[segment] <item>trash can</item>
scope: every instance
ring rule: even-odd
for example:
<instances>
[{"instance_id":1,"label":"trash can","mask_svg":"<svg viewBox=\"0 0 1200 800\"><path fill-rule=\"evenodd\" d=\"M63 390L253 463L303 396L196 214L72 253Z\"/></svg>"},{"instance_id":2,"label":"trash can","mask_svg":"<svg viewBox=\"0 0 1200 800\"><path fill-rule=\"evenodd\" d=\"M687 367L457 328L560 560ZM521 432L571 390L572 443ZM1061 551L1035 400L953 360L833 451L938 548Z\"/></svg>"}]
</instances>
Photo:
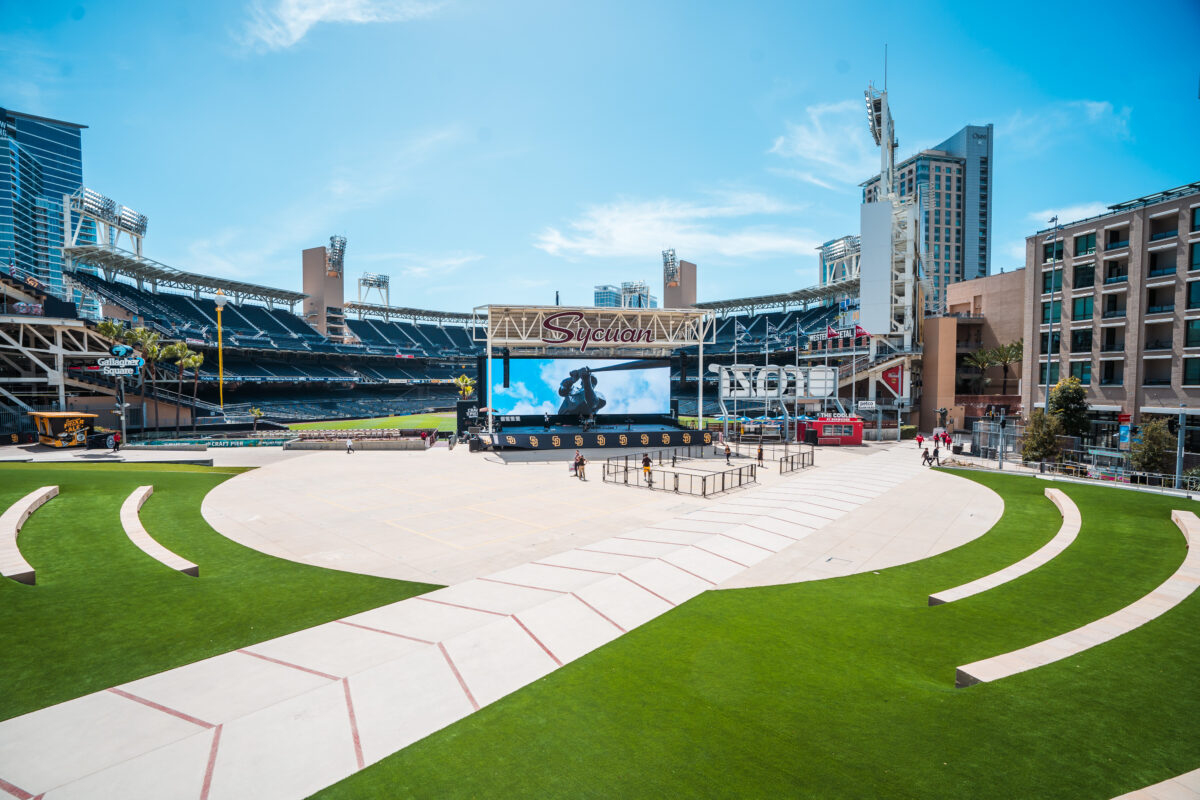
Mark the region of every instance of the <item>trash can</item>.
<instances>
[{"instance_id":1,"label":"trash can","mask_svg":"<svg viewBox=\"0 0 1200 800\"><path fill-rule=\"evenodd\" d=\"M963 444L953 444L952 447L952 453L955 455L962 455L963 451Z\"/></svg>"}]
</instances>

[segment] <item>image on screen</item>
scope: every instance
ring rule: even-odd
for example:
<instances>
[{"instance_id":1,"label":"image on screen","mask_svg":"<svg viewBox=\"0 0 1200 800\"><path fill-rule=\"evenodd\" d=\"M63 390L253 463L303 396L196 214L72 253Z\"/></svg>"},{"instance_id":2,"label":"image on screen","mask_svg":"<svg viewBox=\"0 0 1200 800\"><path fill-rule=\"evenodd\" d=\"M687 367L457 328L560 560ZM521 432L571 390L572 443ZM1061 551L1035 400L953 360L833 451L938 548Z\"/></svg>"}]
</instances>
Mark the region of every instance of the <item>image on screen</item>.
<instances>
[{"instance_id":1,"label":"image on screen","mask_svg":"<svg viewBox=\"0 0 1200 800\"><path fill-rule=\"evenodd\" d=\"M584 416L595 414L667 414L670 409L670 366L661 361L597 359L529 359L515 358L510 360L510 386L504 389L498 363L493 364L492 404L498 414L542 414Z\"/></svg>"}]
</instances>

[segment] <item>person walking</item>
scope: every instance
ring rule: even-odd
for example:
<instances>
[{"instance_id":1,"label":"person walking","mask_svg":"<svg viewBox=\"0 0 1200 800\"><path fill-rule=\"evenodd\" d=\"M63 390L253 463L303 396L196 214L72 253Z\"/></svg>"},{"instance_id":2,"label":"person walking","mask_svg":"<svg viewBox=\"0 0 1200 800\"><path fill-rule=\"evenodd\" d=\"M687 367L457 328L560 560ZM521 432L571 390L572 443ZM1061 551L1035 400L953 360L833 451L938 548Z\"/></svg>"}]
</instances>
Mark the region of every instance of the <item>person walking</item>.
<instances>
[{"instance_id":1,"label":"person walking","mask_svg":"<svg viewBox=\"0 0 1200 800\"><path fill-rule=\"evenodd\" d=\"M931 466L935 465L940 466L940 452L939 445L935 444L932 454L932 462Z\"/></svg>"},{"instance_id":2,"label":"person walking","mask_svg":"<svg viewBox=\"0 0 1200 800\"><path fill-rule=\"evenodd\" d=\"M352 438L348 437L346 440L346 453L350 454L354 453L354 443Z\"/></svg>"},{"instance_id":3,"label":"person walking","mask_svg":"<svg viewBox=\"0 0 1200 800\"><path fill-rule=\"evenodd\" d=\"M580 453L576 470L579 480L586 481L585 471L587 462L585 457Z\"/></svg>"},{"instance_id":4,"label":"person walking","mask_svg":"<svg viewBox=\"0 0 1200 800\"><path fill-rule=\"evenodd\" d=\"M119 453L122 442L120 432L115 432L113 436L113 443L114 441L113 450L113 454Z\"/></svg>"},{"instance_id":5,"label":"person walking","mask_svg":"<svg viewBox=\"0 0 1200 800\"><path fill-rule=\"evenodd\" d=\"M579 476L579 466L581 458L580 450L576 450L574 456L571 468L574 475L578 478Z\"/></svg>"},{"instance_id":6,"label":"person walking","mask_svg":"<svg viewBox=\"0 0 1200 800\"><path fill-rule=\"evenodd\" d=\"M643 455L642 464L642 468L644 477L648 486L653 487L652 465L652 461L648 453Z\"/></svg>"},{"instance_id":7,"label":"person walking","mask_svg":"<svg viewBox=\"0 0 1200 800\"><path fill-rule=\"evenodd\" d=\"M924 437L919 433L916 434L915 440L918 446L919 451L923 447Z\"/></svg>"},{"instance_id":8,"label":"person walking","mask_svg":"<svg viewBox=\"0 0 1200 800\"><path fill-rule=\"evenodd\" d=\"M928 466L931 464L932 460L929 449L925 448L922 455L922 465Z\"/></svg>"},{"instance_id":9,"label":"person walking","mask_svg":"<svg viewBox=\"0 0 1200 800\"><path fill-rule=\"evenodd\" d=\"M724 454L726 461L727 465L731 464L730 457L731 459L731 449L727 441L724 447Z\"/></svg>"},{"instance_id":10,"label":"person walking","mask_svg":"<svg viewBox=\"0 0 1200 800\"><path fill-rule=\"evenodd\" d=\"M757 463L759 467L763 466L764 462L764 453L762 444L760 443L757 449Z\"/></svg>"}]
</instances>

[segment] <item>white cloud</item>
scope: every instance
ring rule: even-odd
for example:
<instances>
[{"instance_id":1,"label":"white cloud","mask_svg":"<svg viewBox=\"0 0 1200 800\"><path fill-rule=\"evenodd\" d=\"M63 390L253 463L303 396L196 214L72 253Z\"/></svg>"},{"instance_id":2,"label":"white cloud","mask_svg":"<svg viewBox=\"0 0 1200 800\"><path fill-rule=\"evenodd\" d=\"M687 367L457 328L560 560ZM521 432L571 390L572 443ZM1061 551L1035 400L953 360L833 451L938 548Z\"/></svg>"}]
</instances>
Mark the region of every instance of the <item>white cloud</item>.
<instances>
[{"instance_id":1,"label":"white cloud","mask_svg":"<svg viewBox=\"0 0 1200 800\"><path fill-rule=\"evenodd\" d=\"M869 136L862 101L846 100L838 103L815 105L806 108L807 120L801 123L787 123L785 133L775 139L770 152L785 158L801 162L806 168L794 172L793 177L827 188L832 184L855 185L879 172L880 153Z\"/></svg>"},{"instance_id":2,"label":"white cloud","mask_svg":"<svg viewBox=\"0 0 1200 800\"><path fill-rule=\"evenodd\" d=\"M621 201L588 207L581 216L569 222L566 231L550 226L537 235L535 246L549 254L568 257L648 257L666 247L674 247L685 252L740 257L809 254L821 243L814 237L798 235L794 228L768 222L767 218L796 213L801 209L766 195L752 192L727 192L714 195L709 202L696 202L673 199L642 201ZM742 223L730 229L729 223L736 220Z\"/></svg>"},{"instance_id":3,"label":"white cloud","mask_svg":"<svg viewBox=\"0 0 1200 800\"><path fill-rule=\"evenodd\" d=\"M1098 202L1087 203L1044 209L1027 213L1027 219L1036 225L1038 229L1048 228L1051 224L1048 220L1057 215L1061 224L1066 224L1105 213L1109 210L1106 204Z\"/></svg>"},{"instance_id":4,"label":"white cloud","mask_svg":"<svg viewBox=\"0 0 1200 800\"><path fill-rule=\"evenodd\" d=\"M356 23L404 22L428 16L438 10L445 3L422 0L277 0L269 8L260 0L251 6L249 20L245 34L249 43L274 50L290 47L300 41L313 26L322 23Z\"/></svg>"},{"instance_id":5,"label":"white cloud","mask_svg":"<svg viewBox=\"0 0 1200 800\"><path fill-rule=\"evenodd\" d=\"M1131 139L1130 124L1132 109L1126 105L1117 110L1110 101L1076 100L1033 111L1019 110L997 125L997 140L1005 142L1008 147L1019 153L1037 153L1078 139L1081 135L1092 136L1097 134L1119 139Z\"/></svg>"}]
</instances>

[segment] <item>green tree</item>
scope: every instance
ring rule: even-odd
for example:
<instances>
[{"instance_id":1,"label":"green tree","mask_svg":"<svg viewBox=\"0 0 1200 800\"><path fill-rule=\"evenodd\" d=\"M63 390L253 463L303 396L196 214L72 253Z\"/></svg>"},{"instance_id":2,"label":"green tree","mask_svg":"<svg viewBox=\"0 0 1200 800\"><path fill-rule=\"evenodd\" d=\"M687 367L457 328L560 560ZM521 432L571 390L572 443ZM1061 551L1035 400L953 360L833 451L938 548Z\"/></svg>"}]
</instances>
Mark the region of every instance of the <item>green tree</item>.
<instances>
[{"instance_id":1,"label":"green tree","mask_svg":"<svg viewBox=\"0 0 1200 800\"><path fill-rule=\"evenodd\" d=\"M184 368L192 370L193 374L193 405L192 409L193 423L193 434L197 434L197 414L196 405L198 394L199 371L204 362L205 358L203 353L194 352L184 360Z\"/></svg>"},{"instance_id":2,"label":"green tree","mask_svg":"<svg viewBox=\"0 0 1200 800\"><path fill-rule=\"evenodd\" d=\"M1046 414L1042 409L1037 409L1032 414L1026 427L1022 449L1022 456L1025 461L1036 461L1055 460L1060 452L1058 437L1061 433L1061 423L1058 417Z\"/></svg>"},{"instance_id":3,"label":"green tree","mask_svg":"<svg viewBox=\"0 0 1200 800\"><path fill-rule=\"evenodd\" d=\"M180 431L180 422L182 390L182 384L184 377L184 363L193 352L182 342L175 342L161 349L161 358L165 361L174 361L177 371L177 385L175 407L175 430L177 436Z\"/></svg>"},{"instance_id":4,"label":"green tree","mask_svg":"<svg viewBox=\"0 0 1200 800\"><path fill-rule=\"evenodd\" d=\"M973 379L976 395L983 394L989 380L986 375L986 370L998 364L994 351L985 349L970 353L963 357L964 365L979 369L979 375Z\"/></svg>"},{"instance_id":5,"label":"green tree","mask_svg":"<svg viewBox=\"0 0 1200 800\"><path fill-rule=\"evenodd\" d=\"M458 392L461 398L466 399L470 397L475 392L475 380L464 374L463 374L452 380L457 387Z\"/></svg>"},{"instance_id":6,"label":"green tree","mask_svg":"<svg viewBox=\"0 0 1200 800\"><path fill-rule=\"evenodd\" d=\"M1023 340L1018 340L1007 344L998 346L992 353L996 364L1001 367L1003 371L1002 393L1006 396L1009 376L1009 368L1012 364L1021 362L1023 358Z\"/></svg>"},{"instance_id":7,"label":"green tree","mask_svg":"<svg viewBox=\"0 0 1200 800\"><path fill-rule=\"evenodd\" d=\"M1170 461L1176 450L1176 441L1169 431L1166 421L1159 419L1140 425L1140 438L1131 445L1130 462L1134 469L1142 472L1163 473L1174 472Z\"/></svg>"},{"instance_id":8,"label":"green tree","mask_svg":"<svg viewBox=\"0 0 1200 800\"><path fill-rule=\"evenodd\" d=\"M100 320L96 326L97 332L101 335L117 342L126 342L130 332L122 322L113 320Z\"/></svg>"},{"instance_id":9,"label":"green tree","mask_svg":"<svg viewBox=\"0 0 1200 800\"><path fill-rule=\"evenodd\" d=\"M1086 398L1086 390L1077 377L1069 376L1060 380L1051 390L1047 411L1059 419L1064 435L1082 437L1089 430L1088 405Z\"/></svg>"},{"instance_id":10,"label":"green tree","mask_svg":"<svg viewBox=\"0 0 1200 800\"><path fill-rule=\"evenodd\" d=\"M249 412L253 417L253 432L257 432L257 425L259 421L265 414L260 408L254 407L250 407Z\"/></svg>"}]
</instances>

